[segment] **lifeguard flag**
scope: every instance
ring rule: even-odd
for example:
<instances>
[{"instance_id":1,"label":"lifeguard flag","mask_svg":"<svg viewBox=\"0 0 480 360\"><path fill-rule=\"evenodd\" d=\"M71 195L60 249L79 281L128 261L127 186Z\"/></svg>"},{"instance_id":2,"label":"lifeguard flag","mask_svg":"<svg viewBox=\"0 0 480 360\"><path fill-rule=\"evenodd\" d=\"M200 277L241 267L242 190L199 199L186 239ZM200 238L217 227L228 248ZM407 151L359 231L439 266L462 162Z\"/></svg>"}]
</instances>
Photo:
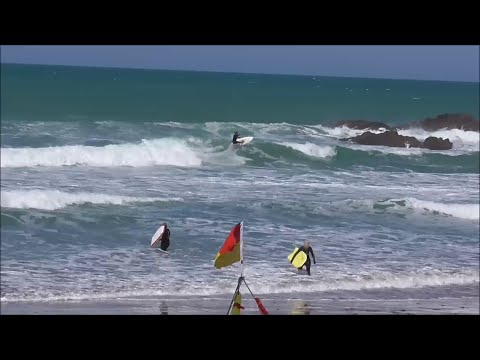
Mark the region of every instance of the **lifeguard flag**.
<instances>
[{"instance_id":1,"label":"lifeguard flag","mask_svg":"<svg viewBox=\"0 0 480 360\"><path fill-rule=\"evenodd\" d=\"M242 223L237 223L232 229L230 233L226 239L224 244L217 254L215 260L214 264L215 268L219 269L223 267L231 265L241 260L241 249Z\"/></svg>"}]
</instances>

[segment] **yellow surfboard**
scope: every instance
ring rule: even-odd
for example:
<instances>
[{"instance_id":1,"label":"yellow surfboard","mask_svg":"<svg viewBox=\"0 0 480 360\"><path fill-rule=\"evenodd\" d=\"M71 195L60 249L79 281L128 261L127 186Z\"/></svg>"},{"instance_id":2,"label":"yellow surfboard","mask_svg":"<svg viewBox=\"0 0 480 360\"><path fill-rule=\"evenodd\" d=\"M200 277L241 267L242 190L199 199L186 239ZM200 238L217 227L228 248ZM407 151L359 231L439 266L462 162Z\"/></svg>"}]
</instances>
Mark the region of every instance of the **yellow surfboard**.
<instances>
[{"instance_id":1,"label":"yellow surfboard","mask_svg":"<svg viewBox=\"0 0 480 360\"><path fill-rule=\"evenodd\" d=\"M293 266L297 268L301 268L305 263L307 260L307 255L305 252L301 251L299 252L293 261L294 262L291 261L294 255L298 250L298 248L295 248L293 252L288 256L288 260L292 263Z\"/></svg>"}]
</instances>

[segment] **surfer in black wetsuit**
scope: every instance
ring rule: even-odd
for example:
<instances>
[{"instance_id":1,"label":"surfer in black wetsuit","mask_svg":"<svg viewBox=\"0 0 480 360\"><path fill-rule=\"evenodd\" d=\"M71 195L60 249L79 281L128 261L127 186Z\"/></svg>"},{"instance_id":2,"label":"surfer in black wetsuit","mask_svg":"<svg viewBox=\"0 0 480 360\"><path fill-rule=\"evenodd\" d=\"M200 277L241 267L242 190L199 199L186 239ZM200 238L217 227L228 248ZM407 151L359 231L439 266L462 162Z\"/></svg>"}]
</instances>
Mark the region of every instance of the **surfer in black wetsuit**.
<instances>
[{"instance_id":1,"label":"surfer in black wetsuit","mask_svg":"<svg viewBox=\"0 0 480 360\"><path fill-rule=\"evenodd\" d=\"M232 143L233 144L241 144L242 142L237 141L237 138L240 136L238 132L235 132L233 136Z\"/></svg>"},{"instance_id":2,"label":"surfer in black wetsuit","mask_svg":"<svg viewBox=\"0 0 480 360\"><path fill-rule=\"evenodd\" d=\"M309 242L305 242L304 245L299 248L292 258L291 262L293 262L293 260L297 255L300 251L302 251L307 255L307 259L304 265L306 268L308 275L311 275L310 271L311 263L309 253L311 254L313 258L314 264L316 264L316 261L314 253L312 248ZM297 269L300 270L304 267L303 266L299 268Z\"/></svg>"},{"instance_id":3,"label":"surfer in black wetsuit","mask_svg":"<svg viewBox=\"0 0 480 360\"><path fill-rule=\"evenodd\" d=\"M168 227L167 228L167 223L165 223L163 224L165 228L163 232L160 246L161 250L166 251L170 245L170 231Z\"/></svg>"}]
</instances>

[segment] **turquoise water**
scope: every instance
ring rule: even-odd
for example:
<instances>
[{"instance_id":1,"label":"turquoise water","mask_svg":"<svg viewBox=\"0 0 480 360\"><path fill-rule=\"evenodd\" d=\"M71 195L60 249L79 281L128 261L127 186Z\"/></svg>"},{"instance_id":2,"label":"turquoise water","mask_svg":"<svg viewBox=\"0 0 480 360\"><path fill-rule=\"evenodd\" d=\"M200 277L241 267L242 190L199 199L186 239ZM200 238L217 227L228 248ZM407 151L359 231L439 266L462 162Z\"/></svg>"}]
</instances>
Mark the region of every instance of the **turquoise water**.
<instances>
[{"instance_id":1,"label":"turquoise water","mask_svg":"<svg viewBox=\"0 0 480 360\"><path fill-rule=\"evenodd\" d=\"M450 138L454 148L448 151L360 146L338 140L361 132L327 126L342 119L367 119L395 125L447 113L468 113L479 119L479 83L437 82L144 70L109 69L1 64L1 301L127 298L132 296L229 294L235 289L238 265L217 271L212 262L234 224L244 220L246 275L257 293L284 293L338 291L389 288L397 289L479 283L479 133L460 130L440 130L432 134L416 128L399 132L422 139L431 135ZM311 277L299 276L285 258L304 240L311 241L317 258ZM167 257L149 248L151 236L164 220L170 224L172 235L171 253ZM255 138L248 146L237 148L230 144L233 131Z\"/></svg>"},{"instance_id":2,"label":"turquoise water","mask_svg":"<svg viewBox=\"0 0 480 360\"><path fill-rule=\"evenodd\" d=\"M465 112L479 118L479 89L477 83L339 78L304 76L233 74L199 72L115 69L50 66L13 65L2 64L2 120L51 121L88 120L97 121L120 120L130 122L148 121L194 123L217 122L238 122L308 124L320 124L345 118L350 119L364 118L392 123L401 123L449 112Z\"/></svg>"}]
</instances>

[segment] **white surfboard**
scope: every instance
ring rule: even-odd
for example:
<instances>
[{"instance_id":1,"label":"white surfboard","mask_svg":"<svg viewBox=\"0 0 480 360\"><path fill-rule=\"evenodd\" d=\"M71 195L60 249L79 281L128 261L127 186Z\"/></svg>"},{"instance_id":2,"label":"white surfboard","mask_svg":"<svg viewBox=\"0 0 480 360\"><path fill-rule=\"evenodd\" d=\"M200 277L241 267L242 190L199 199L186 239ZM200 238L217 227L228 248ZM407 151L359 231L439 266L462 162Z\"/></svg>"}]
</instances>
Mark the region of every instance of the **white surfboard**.
<instances>
[{"instance_id":1,"label":"white surfboard","mask_svg":"<svg viewBox=\"0 0 480 360\"><path fill-rule=\"evenodd\" d=\"M160 245L161 241L160 241L164 231L164 225L161 225L157 231L156 231L151 240L151 247L156 247Z\"/></svg>"},{"instance_id":2,"label":"white surfboard","mask_svg":"<svg viewBox=\"0 0 480 360\"><path fill-rule=\"evenodd\" d=\"M242 143L240 144L237 145L243 146L247 145L249 143L253 140L253 137L249 136L247 137L237 138L237 141Z\"/></svg>"}]
</instances>

